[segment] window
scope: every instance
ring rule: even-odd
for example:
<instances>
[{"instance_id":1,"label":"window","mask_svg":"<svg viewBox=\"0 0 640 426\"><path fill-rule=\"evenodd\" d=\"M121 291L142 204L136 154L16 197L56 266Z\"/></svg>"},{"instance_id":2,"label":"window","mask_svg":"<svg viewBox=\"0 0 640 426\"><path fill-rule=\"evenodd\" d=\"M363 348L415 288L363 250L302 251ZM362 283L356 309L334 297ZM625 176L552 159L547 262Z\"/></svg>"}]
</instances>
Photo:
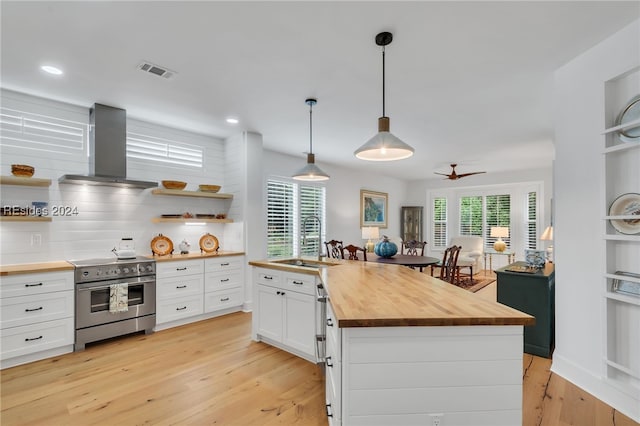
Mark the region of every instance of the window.
<instances>
[{"instance_id":1,"label":"window","mask_svg":"<svg viewBox=\"0 0 640 426\"><path fill-rule=\"evenodd\" d=\"M203 168L203 148L191 145L181 144L178 142L132 132L127 132L127 157L148 161L160 162L185 167L183 166L198 168Z\"/></svg>"},{"instance_id":2,"label":"window","mask_svg":"<svg viewBox=\"0 0 640 426\"><path fill-rule=\"evenodd\" d=\"M269 179L267 183L267 254L268 258L279 257L288 257L302 255L312 255L316 254L325 237L325 188L321 186L305 185L293 182ZM309 216L317 216L320 220L321 224L316 219L309 219L304 223ZM307 238L303 246L303 234ZM320 227L324 231L320 235Z\"/></svg>"},{"instance_id":3,"label":"window","mask_svg":"<svg viewBox=\"0 0 640 426\"><path fill-rule=\"evenodd\" d=\"M52 116L36 114L2 107L0 111L0 140L2 145L34 150L67 154L80 154L84 153L87 140L87 133L88 127L86 123L75 122ZM52 113L56 113L55 109Z\"/></svg>"},{"instance_id":4,"label":"window","mask_svg":"<svg viewBox=\"0 0 640 426\"><path fill-rule=\"evenodd\" d=\"M432 215L433 219L432 230L433 230L432 241L432 248L445 248L448 240L447 235L447 198L443 197L433 198L433 211Z\"/></svg>"},{"instance_id":5,"label":"window","mask_svg":"<svg viewBox=\"0 0 640 426\"><path fill-rule=\"evenodd\" d=\"M460 224L459 235L466 235L483 236L483 196L469 196L460 198Z\"/></svg>"},{"instance_id":6,"label":"window","mask_svg":"<svg viewBox=\"0 0 640 426\"><path fill-rule=\"evenodd\" d=\"M537 249L537 192L529 192L527 196L527 216L525 220L527 232L526 239L526 247L529 249Z\"/></svg>"},{"instance_id":7,"label":"window","mask_svg":"<svg viewBox=\"0 0 640 426\"><path fill-rule=\"evenodd\" d=\"M484 236L485 248L493 248L494 241L497 241L497 237L491 237L491 227L505 227L509 228L511 233L510 219L511 211L510 195L506 194L504 195L490 195L485 197L486 213L486 217L484 231ZM503 238L503 241L507 244L507 248L511 248L511 237Z\"/></svg>"}]
</instances>

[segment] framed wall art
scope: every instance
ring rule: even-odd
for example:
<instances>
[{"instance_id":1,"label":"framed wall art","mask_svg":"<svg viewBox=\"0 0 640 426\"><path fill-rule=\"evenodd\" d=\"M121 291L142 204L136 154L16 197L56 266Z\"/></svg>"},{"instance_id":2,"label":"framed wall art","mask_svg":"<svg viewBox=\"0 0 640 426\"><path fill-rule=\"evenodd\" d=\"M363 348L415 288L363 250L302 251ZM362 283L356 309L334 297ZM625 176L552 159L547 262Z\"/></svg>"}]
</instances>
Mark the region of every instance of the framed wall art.
<instances>
[{"instance_id":1,"label":"framed wall art","mask_svg":"<svg viewBox=\"0 0 640 426\"><path fill-rule=\"evenodd\" d=\"M373 226L381 228L387 228L388 218L388 194L386 193L364 190L360 190L360 226L363 227Z\"/></svg>"}]
</instances>

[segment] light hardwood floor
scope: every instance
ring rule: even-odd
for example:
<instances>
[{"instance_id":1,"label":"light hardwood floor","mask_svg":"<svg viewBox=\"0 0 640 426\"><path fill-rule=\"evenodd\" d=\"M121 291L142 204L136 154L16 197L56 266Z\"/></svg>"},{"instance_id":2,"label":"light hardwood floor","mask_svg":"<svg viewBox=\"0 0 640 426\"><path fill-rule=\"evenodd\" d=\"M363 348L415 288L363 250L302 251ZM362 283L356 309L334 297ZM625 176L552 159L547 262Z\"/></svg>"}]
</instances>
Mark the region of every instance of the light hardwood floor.
<instances>
[{"instance_id":1,"label":"light hardwood floor","mask_svg":"<svg viewBox=\"0 0 640 426\"><path fill-rule=\"evenodd\" d=\"M1 407L0 422L3 426L16 425L268 425L327 425L324 408L324 380L322 370L315 365L265 344L250 341L251 313L237 313L159 332L149 335L132 335L88 346L86 350L1 371ZM525 354L523 369L524 383L523 426L639 426L629 419L561 378L549 372L550 360Z\"/></svg>"}]
</instances>

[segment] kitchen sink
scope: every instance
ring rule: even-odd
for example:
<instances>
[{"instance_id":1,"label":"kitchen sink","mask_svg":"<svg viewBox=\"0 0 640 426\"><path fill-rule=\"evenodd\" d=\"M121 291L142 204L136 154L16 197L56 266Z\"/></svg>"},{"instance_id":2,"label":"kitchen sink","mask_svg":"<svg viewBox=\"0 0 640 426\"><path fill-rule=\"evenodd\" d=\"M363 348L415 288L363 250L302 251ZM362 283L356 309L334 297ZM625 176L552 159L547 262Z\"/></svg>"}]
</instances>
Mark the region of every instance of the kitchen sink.
<instances>
[{"instance_id":1,"label":"kitchen sink","mask_svg":"<svg viewBox=\"0 0 640 426\"><path fill-rule=\"evenodd\" d=\"M313 268L321 268L331 266L334 264L310 261L305 259L284 259L286 260L281 260L271 261L274 263L296 266L306 267Z\"/></svg>"}]
</instances>

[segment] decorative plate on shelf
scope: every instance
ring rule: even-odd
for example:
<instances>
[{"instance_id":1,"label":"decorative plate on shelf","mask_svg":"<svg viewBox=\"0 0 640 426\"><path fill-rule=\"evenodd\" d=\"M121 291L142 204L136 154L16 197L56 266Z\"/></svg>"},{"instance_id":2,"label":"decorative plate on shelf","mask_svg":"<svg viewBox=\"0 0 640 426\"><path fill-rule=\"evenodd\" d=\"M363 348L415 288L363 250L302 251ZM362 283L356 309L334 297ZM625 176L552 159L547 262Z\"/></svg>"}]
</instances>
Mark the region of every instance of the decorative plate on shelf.
<instances>
[{"instance_id":1,"label":"decorative plate on shelf","mask_svg":"<svg viewBox=\"0 0 640 426\"><path fill-rule=\"evenodd\" d=\"M219 247L219 243L217 238L213 234L207 233L201 237L199 241L199 245L202 251L209 253L212 252L217 251Z\"/></svg>"},{"instance_id":2,"label":"decorative plate on shelf","mask_svg":"<svg viewBox=\"0 0 640 426\"><path fill-rule=\"evenodd\" d=\"M617 231L623 234L631 235L640 233L640 194L636 193L627 193L621 195L612 202L609 211L609 216L638 216L638 219L611 219L610 222Z\"/></svg>"},{"instance_id":3,"label":"decorative plate on shelf","mask_svg":"<svg viewBox=\"0 0 640 426\"><path fill-rule=\"evenodd\" d=\"M163 234L158 234L158 236L154 237L151 242L151 247L153 254L161 256L166 255L172 253L173 249L173 244L171 240L167 237L162 235Z\"/></svg>"},{"instance_id":4,"label":"decorative plate on shelf","mask_svg":"<svg viewBox=\"0 0 640 426\"><path fill-rule=\"evenodd\" d=\"M616 120L616 126L623 125L630 122L635 121L640 119L640 95L636 95L623 109ZM619 137L622 141L629 142L640 142L640 123L639 125L619 131Z\"/></svg>"}]
</instances>

